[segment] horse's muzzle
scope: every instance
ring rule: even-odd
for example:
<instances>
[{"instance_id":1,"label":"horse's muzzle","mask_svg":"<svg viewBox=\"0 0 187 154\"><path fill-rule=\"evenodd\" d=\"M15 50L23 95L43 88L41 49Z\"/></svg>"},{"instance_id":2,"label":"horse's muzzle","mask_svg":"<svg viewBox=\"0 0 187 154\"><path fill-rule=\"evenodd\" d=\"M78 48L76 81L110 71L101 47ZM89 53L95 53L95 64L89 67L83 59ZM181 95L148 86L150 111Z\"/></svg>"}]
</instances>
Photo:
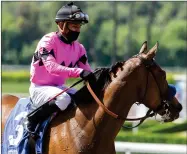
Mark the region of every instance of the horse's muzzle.
<instances>
[{"instance_id":1,"label":"horse's muzzle","mask_svg":"<svg viewBox=\"0 0 187 154\"><path fill-rule=\"evenodd\" d=\"M172 108L171 111L172 109L178 111L176 112L181 112L183 108L181 104L180 103L174 104L176 103L171 103L169 107L170 108Z\"/></svg>"}]
</instances>

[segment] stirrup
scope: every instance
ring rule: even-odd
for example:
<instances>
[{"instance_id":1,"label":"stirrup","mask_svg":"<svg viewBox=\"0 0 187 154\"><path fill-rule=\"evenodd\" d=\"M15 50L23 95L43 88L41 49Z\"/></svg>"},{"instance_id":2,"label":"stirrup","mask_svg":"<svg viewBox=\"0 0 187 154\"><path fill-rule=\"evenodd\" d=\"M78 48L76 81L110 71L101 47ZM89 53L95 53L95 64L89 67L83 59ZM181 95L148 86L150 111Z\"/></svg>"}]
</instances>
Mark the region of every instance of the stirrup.
<instances>
[{"instance_id":1,"label":"stirrup","mask_svg":"<svg viewBox=\"0 0 187 154\"><path fill-rule=\"evenodd\" d=\"M24 127L25 129L33 139L35 139L39 138L39 136L37 132L38 129L40 125L39 123L37 124L34 131L31 131L28 127L29 122L27 118L27 121L24 122Z\"/></svg>"}]
</instances>

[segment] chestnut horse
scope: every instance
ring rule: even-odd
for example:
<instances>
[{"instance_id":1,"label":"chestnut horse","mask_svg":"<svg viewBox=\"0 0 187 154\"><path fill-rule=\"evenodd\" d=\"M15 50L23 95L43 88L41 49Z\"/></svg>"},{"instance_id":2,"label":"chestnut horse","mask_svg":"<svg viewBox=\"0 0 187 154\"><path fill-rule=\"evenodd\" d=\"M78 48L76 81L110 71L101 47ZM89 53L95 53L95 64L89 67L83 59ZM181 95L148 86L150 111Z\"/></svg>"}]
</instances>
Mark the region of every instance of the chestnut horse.
<instances>
[{"instance_id":1,"label":"chestnut horse","mask_svg":"<svg viewBox=\"0 0 187 154\"><path fill-rule=\"evenodd\" d=\"M158 42L154 47L147 51L147 42L144 42L138 55L134 56L126 61L118 63L109 69L101 69L100 74L96 73L96 81L89 82L93 90L101 102L103 102L104 108L102 105L98 105L85 86L76 93L75 98L83 103L78 103L76 107L70 109L58 114L56 118L51 123L47 135L45 143L45 150L47 154L76 154L80 153L93 154L115 154L114 141L124 122L132 105L136 102L142 103L156 114L158 114L165 117L163 122L169 122L178 119L182 106L174 96L170 101L167 100L168 86L166 79L166 74L156 63L154 59L158 46ZM19 99L15 96L7 95L2 98L2 127L4 130L4 125L11 110ZM106 109L114 114L119 115L119 117L114 118L114 116L110 115L106 111Z\"/></svg>"}]
</instances>

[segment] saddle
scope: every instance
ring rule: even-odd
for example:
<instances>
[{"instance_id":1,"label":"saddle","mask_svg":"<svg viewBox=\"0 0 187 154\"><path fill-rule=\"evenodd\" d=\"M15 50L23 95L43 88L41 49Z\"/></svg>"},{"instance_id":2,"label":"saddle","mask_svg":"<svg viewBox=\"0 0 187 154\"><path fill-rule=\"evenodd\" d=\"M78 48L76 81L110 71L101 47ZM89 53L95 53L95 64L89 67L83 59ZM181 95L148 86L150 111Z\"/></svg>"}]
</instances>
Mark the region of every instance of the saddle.
<instances>
[{"instance_id":1,"label":"saddle","mask_svg":"<svg viewBox=\"0 0 187 154\"><path fill-rule=\"evenodd\" d=\"M58 113L53 114L44 121L38 124L35 132L34 137L27 130L25 126L26 118L27 115L34 110L32 104L33 104L30 98L22 98L17 101L15 108L12 111L6 122L2 140L2 154L32 154L30 148L31 142L33 143L34 141L35 145L35 152L38 154L42 154L43 152L43 143L48 127L52 120L56 117ZM73 102L67 107L66 111L70 110L76 107L75 101L71 101Z\"/></svg>"}]
</instances>

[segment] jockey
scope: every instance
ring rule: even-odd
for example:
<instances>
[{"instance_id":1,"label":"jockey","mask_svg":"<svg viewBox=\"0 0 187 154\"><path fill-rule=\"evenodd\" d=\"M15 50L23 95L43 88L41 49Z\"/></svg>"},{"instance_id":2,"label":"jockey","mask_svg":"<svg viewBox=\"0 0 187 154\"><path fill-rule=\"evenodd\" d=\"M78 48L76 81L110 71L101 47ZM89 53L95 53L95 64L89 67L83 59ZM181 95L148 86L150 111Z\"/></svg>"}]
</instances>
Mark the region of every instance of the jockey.
<instances>
[{"instance_id":1,"label":"jockey","mask_svg":"<svg viewBox=\"0 0 187 154\"><path fill-rule=\"evenodd\" d=\"M29 90L30 96L32 100L35 111L27 116L27 129L32 132L34 132L36 126L40 121L44 120L48 117L53 113L57 111L64 111L68 106L71 102L71 98L69 94L65 92L58 96L53 100L48 103L45 102L59 93L65 88L64 84L67 78L76 78L80 77L85 80L89 80L93 75L92 71L88 62L87 55L84 46L77 41L80 32L81 26L88 23L89 19L87 14L82 12L82 10L71 2L59 9L56 15L55 21L58 27L58 32L52 32L43 36L39 42L36 49L32 60L30 73L31 75L30 79L31 83ZM76 90L70 89L69 93L75 93Z\"/></svg>"}]
</instances>

